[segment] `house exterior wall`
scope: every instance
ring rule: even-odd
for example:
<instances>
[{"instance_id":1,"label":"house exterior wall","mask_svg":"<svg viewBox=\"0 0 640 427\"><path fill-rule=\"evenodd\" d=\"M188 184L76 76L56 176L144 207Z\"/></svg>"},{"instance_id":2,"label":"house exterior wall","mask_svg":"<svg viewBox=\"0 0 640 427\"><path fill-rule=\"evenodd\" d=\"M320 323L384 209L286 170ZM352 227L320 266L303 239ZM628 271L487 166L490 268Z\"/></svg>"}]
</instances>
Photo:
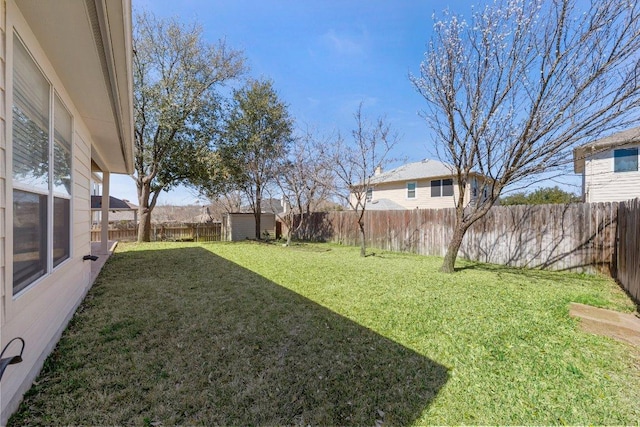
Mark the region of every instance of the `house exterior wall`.
<instances>
[{"instance_id":1,"label":"house exterior wall","mask_svg":"<svg viewBox=\"0 0 640 427\"><path fill-rule=\"evenodd\" d=\"M624 201L640 197L640 171L620 172L614 172L614 150L609 150L585 158L585 166L583 174L583 195L584 201L590 203L605 202ZM624 147L627 148L640 147L640 145Z\"/></svg>"},{"instance_id":2,"label":"house exterior wall","mask_svg":"<svg viewBox=\"0 0 640 427\"><path fill-rule=\"evenodd\" d=\"M431 197L431 181L437 180L447 179L451 177L435 177L408 181L400 181L374 184L371 202L367 202L367 209L375 210L376 200L385 199L389 200L407 209L430 209L453 208L460 195L456 180L453 181L454 196L447 196ZM415 198L407 198L407 182L416 182ZM469 191L470 185L467 185L465 199L469 200Z\"/></svg>"},{"instance_id":3,"label":"house exterior wall","mask_svg":"<svg viewBox=\"0 0 640 427\"><path fill-rule=\"evenodd\" d=\"M253 213L232 213L227 215L225 223L227 228L226 233L226 240L231 241L240 241L248 239L255 239L255 221ZM261 229L268 232L271 238L275 238L276 226L275 215L271 213L263 213L261 216Z\"/></svg>"},{"instance_id":4,"label":"house exterior wall","mask_svg":"<svg viewBox=\"0 0 640 427\"><path fill-rule=\"evenodd\" d=\"M4 0L0 0L0 344L4 345L4 340L1 333L2 327L5 323L6 319L6 296L5 292L6 282L5 278L6 254L5 248L6 232L6 124L6 22L6 4ZM1 425L4 417L0 417L0 423ZM0 398L0 409L2 409L2 403Z\"/></svg>"},{"instance_id":5,"label":"house exterior wall","mask_svg":"<svg viewBox=\"0 0 640 427\"><path fill-rule=\"evenodd\" d=\"M0 383L0 424L4 425L39 372L45 359L54 347L72 315L90 287L91 269L90 262L82 262L82 256L90 253L90 214L91 138L79 112L70 98L47 57L13 0L0 0L1 21L0 74L0 125L2 133L2 141L0 146L0 289L2 312L0 316L0 343L2 347L14 337L22 337L26 343L22 363L8 366ZM71 243L69 258L15 296L13 292L13 185L10 178L12 168L11 149L12 141L11 128L12 116L6 112L12 112L12 47L14 43L14 31L18 33L36 62L72 116L73 129L72 138ZM14 355L10 350L7 355Z\"/></svg>"}]
</instances>

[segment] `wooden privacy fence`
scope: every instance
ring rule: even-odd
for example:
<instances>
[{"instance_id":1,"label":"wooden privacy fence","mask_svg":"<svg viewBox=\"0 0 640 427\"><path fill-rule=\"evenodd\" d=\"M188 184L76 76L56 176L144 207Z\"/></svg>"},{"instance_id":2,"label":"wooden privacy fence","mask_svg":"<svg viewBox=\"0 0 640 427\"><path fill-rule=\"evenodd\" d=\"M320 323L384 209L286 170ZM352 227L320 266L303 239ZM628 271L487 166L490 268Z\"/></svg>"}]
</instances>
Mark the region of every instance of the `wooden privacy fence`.
<instances>
[{"instance_id":1,"label":"wooden privacy fence","mask_svg":"<svg viewBox=\"0 0 640 427\"><path fill-rule=\"evenodd\" d=\"M640 304L640 198L626 202L620 203L618 217L618 234L617 267L616 277L625 290L633 297L636 303Z\"/></svg>"},{"instance_id":2,"label":"wooden privacy fence","mask_svg":"<svg viewBox=\"0 0 640 427\"><path fill-rule=\"evenodd\" d=\"M468 260L522 267L585 271L608 270L613 263L614 256L617 210L617 203L601 204L540 205L534 206L498 206L491 209L487 215L476 222L467 232L461 246L459 254ZM452 236L455 223L455 209L439 209L435 210L415 210L373 211L365 212L365 229L368 246L387 250L412 252L425 255L444 256ZM311 217L302 237L313 240L325 240L355 245L359 243L359 235L354 212L345 211L316 214Z\"/></svg>"},{"instance_id":3,"label":"wooden privacy fence","mask_svg":"<svg viewBox=\"0 0 640 427\"><path fill-rule=\"evenodd\" d=\"M627 202L588 204L500 206L493 207L487 215L476 222L466 233L459 254L469 260L521 267L588 272L603 272L619 279L625 289L638 300L640 252L640 200ZM436 210L368 211L364 216L367 245L379 249L411 252L427 255L444 256L453 232L455 217L455 209ZM314 213L299 237L308 240L337 242L352 245L359 245L359 234L354 211Z\"/></svg>"},{"instance_id":4,"label":"wooden privacy fence","mask_svg":"<svg viewBox=\"0 0 640 427\"><path fill-rule=\"evenodd\" d=\"M194 224L172 225L153 225L151 232L151 241L157 241L222 241L222 227L221 223L214 223L212 224ZM109 240L118 241L137 241L137 229L132 228L130 229L109 229ZM91 241L100 241L101 237L101 229L91 229Z\"/></svg>"}]
</instances>

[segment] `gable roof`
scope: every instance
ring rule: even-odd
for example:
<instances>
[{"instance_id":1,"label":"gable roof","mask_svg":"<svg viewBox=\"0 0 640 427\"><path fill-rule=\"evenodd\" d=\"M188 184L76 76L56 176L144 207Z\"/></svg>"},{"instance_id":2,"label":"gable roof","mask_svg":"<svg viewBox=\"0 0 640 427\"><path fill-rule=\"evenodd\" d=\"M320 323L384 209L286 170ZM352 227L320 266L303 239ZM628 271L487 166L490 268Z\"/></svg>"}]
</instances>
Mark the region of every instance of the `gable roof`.
<instances>
[{"instance_id":1,"label":"gable roof","mask_svg":"<svg viewBox=\"0 0 640 427\"><path fill-rule=\"evenodd\" d=\"M444 176L449 176L453 175L453 167L440 161L430 159L426 159L418 162L409 163L372 177L370 182L373 184L380 183L415 180L419 179Z\"/></svg>"},{"instance_id":2,"label":"gable roof","mask_svg":"<svg viewBox=\"0 0 640 427\"><path fill-rule=\"evenodd\" d=\"M127 201L116 198L112 196L109 196L109 210L136 210L137 206L134 205ZM91 210L98 210L102 208L102 196L91 195Z\"/></svg>"},{"instance_id":3,"label":"gable roof","mask_svg":"<svg viewBox=\"0 0 640 427\"><path fill-rule=\"evenodd\" d=\"M585 165L585 158L591 155L617 148L640 143L640 127L637 127L628 129L580 146L573 150L574 164L574 173L583 173Z\"/></svg>"}]
</instances>

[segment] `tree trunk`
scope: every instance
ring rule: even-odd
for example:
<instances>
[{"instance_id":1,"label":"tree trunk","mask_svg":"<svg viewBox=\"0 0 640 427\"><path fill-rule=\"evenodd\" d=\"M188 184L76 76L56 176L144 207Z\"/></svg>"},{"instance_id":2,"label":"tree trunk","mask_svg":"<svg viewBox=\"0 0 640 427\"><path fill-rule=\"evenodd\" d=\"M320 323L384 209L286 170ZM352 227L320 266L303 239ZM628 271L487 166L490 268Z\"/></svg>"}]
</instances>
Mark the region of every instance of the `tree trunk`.
<instances>
[{"instance_id":1,"label":"tree trunk","mask_svg":"<svg viewBox=\"0 0 640 427\"><path fill-rule=\"evenodd\" d=\"M295 217L292 209L290 212L286 213L285 218L286 218L285 223L287 227L287 235L286 246L290 246L294 232L294 229Z\"/></svg>"},{"instance_id":2,"label":"tree trunk","mask_svg":"<svg viewBox=\"0 0 640 427\"><path fill-rule=\"evenodd\" d=\"M256 191L256 197L254 214L255 222L255 232L257 240L261 240L261 192L259 188Z\"/></svg>"},{"instance_id":3,"label":"tree trunk","mask_svg":"<svg viewBox=\"0 0 640 427\"><path fill-rule=\"evenodd\" d=\"M151 226L151 209L149 209L150 185L144 182L138 182L139 217L138 232L137 240L139 243L144 242L150 242Z\"/></svg>"},{"instance_id":4,"label":"tree trunk","mask_svg":"<svg viewBox=\"0 0 640 427\"><path fill-rule=\"evenodd\" d=\"M459 221L456 221L456 225L453 236L448 246L446 254L442 265L440 269L441 272L449 273L453 273L455 270L455 262L457 257L458 251L461 245L464 235L469 227L470 226Z\"/></svg>"},{"instance_id":5,"label":"tree trunk","mask_svg":"<svg viewBox=\"0 0 640 427\"><path fill-rule=\"evenodd\" d=\"M138 239L137 237L139 243L144 242L150 242L151 228L151 212L148 208L144 208L140 207L139 210L139 216L138 235Z\"/></svg>"},{"instance_id":6,"label":"tree trunk","mask_svg":"<svg viewBox=\"0 0 640 427\"><path fill-rule=\"evenodd\" d=\"M365 258L366 254L366 244L365 235L364 222L361 218L358 222L359 228L360 229L361 241L360 256Z\"/></svg>"}]
</instances>

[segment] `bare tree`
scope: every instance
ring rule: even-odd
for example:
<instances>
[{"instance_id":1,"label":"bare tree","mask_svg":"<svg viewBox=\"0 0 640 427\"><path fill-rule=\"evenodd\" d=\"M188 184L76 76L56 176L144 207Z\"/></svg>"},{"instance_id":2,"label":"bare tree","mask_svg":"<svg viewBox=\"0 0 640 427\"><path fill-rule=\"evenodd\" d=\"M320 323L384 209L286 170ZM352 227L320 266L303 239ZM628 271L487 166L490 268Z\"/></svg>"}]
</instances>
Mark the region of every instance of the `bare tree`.
<instances>
[{"instance_id":1,"label":"bare tree","mask_svg":"<svg viewBox=\"0 0 640 427\"><path fill-rule=\"evenodd\" d=\"M163 20L157 19L150 13L144 13L137 16L134 38L133 72L134 76L135 152L135 165L140 217L138 241L150 241L151 213L162 190L167 191L174 186L201 179L202 174L208 174L209 162L204 161L210 151L209 145L218 131L221 109L219 87L228 81L236 78L244 71L243 58L240 52L228 49L223 42L213 45L204 42L202 37L203 29L199 25L186 26L174 19Z\"/></svg>"},{"instance_id":2,"label":"bare tree","mask_svg":"<svg viewBox=\"0 0 640 427\"><path fill-rule=\"evenodd\" d=\"M311 212L316 211L318 206L329 200L334 188L334 176L322 160L322 147L327 146L327 141L320 140L308 129L303 136L295 139L290 149L288 158L283 161L277 181L278 187L283 196L283 201L285 205L285 212L282 218L287 228L287 245L290 245L292 237L296 235L298 231L304 227ZM297 217L299 221L293 221Z\"/></svg>"},{"instance_id":3,"label":"bare tree","mask_svg":"<svg viewBox=\"0 0 640 427\"><path fill-rule=\"evenodd\" d=\"M434 133L439 157L451 164L460 190L460 196L456 202L456 225L441 270L453 273L458 251L467 230L473 223L486 214L506 186L518 182L525 182L540 173L564 167L570 160L572 147L637 120L640 95L639 75L640 27L640 5L635 1L593 0L585 11L573 0L498 0L492 4L474 12L469 24L457 15L445 12L443 18L437 20L418 76L412 76L412 82L428 103L424 116ZM474 172L486 176L486 198L466 199L464 190Z\"/></svg>"},{"instance_id":4,"label":"bare tree","mask_svg":"<svg viewBox=\"0 0 640 427\"><path fill-rule=\"evenodd\" d=\"M391 161L390 152L398 141L398 135L391 128L384 118L380 117L373 123L369 122L362 114L362 102L354 115L356 126L351 133L351 140L346 140L338 133L334 144L323 153L323 161L326 166L335 176L336 190L339 196L343 197L350 208L357 213L357 221L361 238L361 249L360 254L363 258L366 254L366 242L364 217L367 201L367 193L371 186L371 180L375 173L376 169L385 167Z\"/></svg>"}]
</instances>

